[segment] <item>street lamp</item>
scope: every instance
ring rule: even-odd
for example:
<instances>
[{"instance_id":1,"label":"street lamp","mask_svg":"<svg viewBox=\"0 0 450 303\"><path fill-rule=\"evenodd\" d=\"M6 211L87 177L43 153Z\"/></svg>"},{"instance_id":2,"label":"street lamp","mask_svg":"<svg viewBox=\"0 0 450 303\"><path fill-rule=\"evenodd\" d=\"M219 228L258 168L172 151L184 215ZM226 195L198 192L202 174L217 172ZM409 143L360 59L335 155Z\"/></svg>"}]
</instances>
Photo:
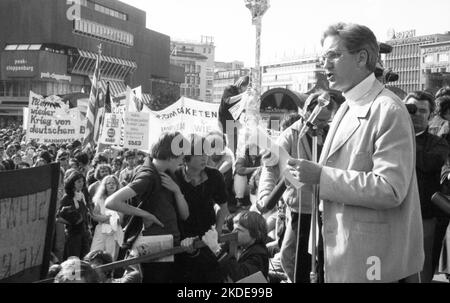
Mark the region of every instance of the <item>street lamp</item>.
<instances>
[{"instance_id":1,"label":"street lamp","mask_svg":"<svg viewBox=\"0 0 450 303\"><path fill-rule=\"evenodd\" d=\"M259 98L261 94L261 70L260 66L261 44L261 38L262 18L263 16L270 6L269 4L269 0L244 0L246 7L250 10L252 17L252 23L256 28L255 66L255 70L253 73L252 78L253 85L255 90L256 98ZM258 105L261 102L257 101Z\"/></svg>"}]
</instances>

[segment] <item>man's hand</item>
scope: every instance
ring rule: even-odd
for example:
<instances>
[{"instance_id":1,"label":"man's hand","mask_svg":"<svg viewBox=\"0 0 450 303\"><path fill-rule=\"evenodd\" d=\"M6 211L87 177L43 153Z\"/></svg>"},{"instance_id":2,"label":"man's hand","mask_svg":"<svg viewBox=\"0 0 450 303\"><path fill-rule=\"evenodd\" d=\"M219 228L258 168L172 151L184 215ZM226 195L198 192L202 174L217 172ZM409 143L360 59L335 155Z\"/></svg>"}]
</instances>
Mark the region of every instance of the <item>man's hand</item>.
<instances>
[{"instance_id":1,"label":"man's hand","mask_svg":"<svg viewBox=\"0 0 450 303\"><path fill-rule=\"evenodd\" d=\"M181 246L182 247L187 249L187 253L192 254L195 252L194 245L193 247L194 241L198 238L196 237L192 237L190 238L186 238L182 240L180 244Z\"/></svg>"},{"instance_id":2,"label":"man's hand","mask_svg":"<svg viewBox=\"0 0 450 303\"><path fill-rule=\"evenodd\" d=\"M289 159L287 165L288 163L288 168L291 174L298 180L303 183L312 185L320 183L320 177L322 169L322 166L314 162L302 159Z\"/></svg>"},{"instance_id":3,"label":"man's hand","mask_svg":"<svg viewBox=\"0 0 450 303\"><path fill-rule=\"evenodd\" d=\"M162 173L160 173L161 178L162 186L173 192L175 194L177 194L181 192L179 187L172 178L165 173L160 172Z\"/></svg>"},{"instance_id":4,"label":"man's hand","mask_svg":"<svg viewBox=\"0 0 450 303\"><path fill-rule=\"evenodd\" d=\"M141 218L143 218L144 227L146 228L150 228L153 224L156 224L162 227L164 227L164 226L153 214L149 213L146 213L148 214Z\"/></svg>"},{"instance_id":5,"label":"man's hand","mask_svg":"<svg viewBox=\"0 0 450 303\"><path fill-rule=\"evenodd\" d=\"M208 231L205 234L202 238L202 240L210 249L213 253L216 253L219 249L220 251L220 247L218 243L218 234L215 228L215 226L211 226L213 227Z\"/></svg>"}]
</instances>

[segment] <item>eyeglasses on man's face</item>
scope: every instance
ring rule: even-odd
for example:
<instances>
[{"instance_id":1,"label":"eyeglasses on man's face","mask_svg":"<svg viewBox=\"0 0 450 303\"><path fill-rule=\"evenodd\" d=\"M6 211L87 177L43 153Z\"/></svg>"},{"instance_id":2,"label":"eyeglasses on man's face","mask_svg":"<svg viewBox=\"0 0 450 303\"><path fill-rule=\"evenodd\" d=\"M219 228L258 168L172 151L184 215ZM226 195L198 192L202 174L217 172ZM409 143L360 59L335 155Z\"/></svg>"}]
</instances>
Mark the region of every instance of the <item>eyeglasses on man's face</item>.
<instances>
[{"instance_id":1,"label":"eyeglasses on man's face","mask_svg":"<svg viewBox=\"0 0 450 303\"><path fill-rule=\"evenodd\" d=\"M325 60L327 60L334 63L335 62L340 58L342 57L343 53L347 52L348 53L354 53L360 51L358 50L341 50L337 49L335 50L330 50L328 51L324 54L319 56L319 59L321 64L325 64Z\"/></svg>"}]
</instances>

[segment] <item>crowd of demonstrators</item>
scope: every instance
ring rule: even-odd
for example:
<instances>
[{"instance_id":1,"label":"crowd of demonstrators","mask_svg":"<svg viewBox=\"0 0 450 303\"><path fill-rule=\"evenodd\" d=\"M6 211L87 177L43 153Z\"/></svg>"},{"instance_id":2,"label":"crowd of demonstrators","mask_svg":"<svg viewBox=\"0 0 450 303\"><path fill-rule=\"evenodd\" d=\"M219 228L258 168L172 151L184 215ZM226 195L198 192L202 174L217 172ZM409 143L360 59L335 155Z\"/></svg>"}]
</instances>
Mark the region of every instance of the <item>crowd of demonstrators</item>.
<instances>
[{"instance_id":1,"label":"crowd of demonstrators","mask_svg":"<svg viewBox=\"0 0 450 303\"><path fill-rule=\"evenodd\" d=\"M381 280L388 282L402 281L430 282L437 271L450 273L449 215L435 205L432 198L437 191L450 198L450 87L443 87L434 96L424 91L410 92L402 101L375 79L373 72L378 51L376 39L369 28L353 24L336 24L327 29L322 38L324 64L331 87L343 93L330 96L331 101L320 113L315 122L316 127L300 138L300 132L318 103L320 92L311 94L305 102L302 113L289 115L281 123L282 131L276 142L294 158L287 162L291 172L304 185L299 190L284 179L277 165L266 161L268 155L256 145L244 145L244 155L236 154L237 133L214 131L202 136L195 134L185 137L179 132L163 133L146 154L139 151L109 148L102 152L84 150L79 140L68 144L38 144L26 138L26 131L19 127L0 130L0 171L31 168L58 162L60 166L56 222L53 244L54 265L48 273L56 282L183 283L235 282L260 271L270 282L310 282L311 260L309 243L313 197L311 185L320 185L319 247L318 252L320 281L335 282L368 282L366 273L368 257L377 256L381 262ZM138 257L134 245L141 237L171 235L173 247L184 246L185 252L175 256L172 262L147 262L132 265L119 272L96 270L100 266L122 259ZM239 101L249 82L249 77L242 77L224 92L219 113L221 125L234 120L229 109ZM219 244L219 237L229 232L237 232L237 255L230 255L227 245ZM318 142L319 163L312 163L313 136ZM269 201L275 190L284 186L284 192L277 201ZM174 149L174 141L190 147L179 153ZM203 241L206 246L198 249L194 248L195 241Z\"/></svg>"}]
</instances>

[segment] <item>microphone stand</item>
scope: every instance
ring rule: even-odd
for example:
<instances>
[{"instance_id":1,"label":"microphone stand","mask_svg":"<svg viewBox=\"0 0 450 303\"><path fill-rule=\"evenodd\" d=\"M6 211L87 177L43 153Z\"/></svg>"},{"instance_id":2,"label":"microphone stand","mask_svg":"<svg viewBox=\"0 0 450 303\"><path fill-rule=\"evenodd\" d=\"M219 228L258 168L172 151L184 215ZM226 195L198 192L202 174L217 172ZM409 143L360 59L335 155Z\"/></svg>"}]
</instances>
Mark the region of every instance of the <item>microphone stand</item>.
<instances>
[{"instance_id":1,"label":"microphone stand","mask_svg":"<svg viewBox=\"0 0 450 303\"><path fill-rule=\"evenodd\" d=\"M310 283L318 283L317 267L316 260L317 251L316 238L316 234L317 230L316 226L318 218L319 194L319 185L314 185L313 188L312 214L311 219L312 229L311 227L312 237L312 253L311 262ZM314 132L312 143L312 161L316 163L318 162L318 141L317 134L318 133Z\"/></svg>"}]
</instances>

